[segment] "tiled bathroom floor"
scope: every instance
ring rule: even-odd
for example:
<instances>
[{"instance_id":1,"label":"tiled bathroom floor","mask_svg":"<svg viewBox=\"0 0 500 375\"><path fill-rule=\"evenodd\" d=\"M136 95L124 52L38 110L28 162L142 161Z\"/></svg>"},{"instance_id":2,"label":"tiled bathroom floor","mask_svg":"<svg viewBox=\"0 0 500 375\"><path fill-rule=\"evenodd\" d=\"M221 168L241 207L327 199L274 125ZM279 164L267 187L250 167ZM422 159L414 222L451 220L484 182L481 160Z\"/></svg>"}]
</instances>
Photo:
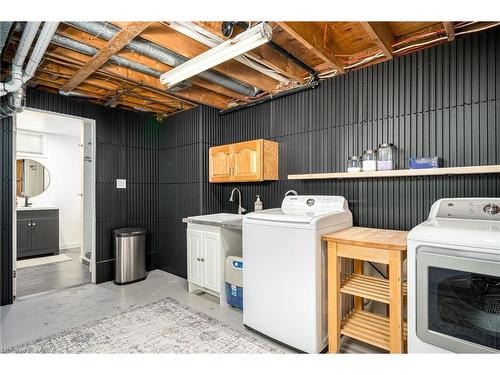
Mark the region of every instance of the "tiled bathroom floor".
<instances>
[{"instance_id":1,"label":"tiled bathroom floor","mask_svg":"<svg viewBox=\"0 0 500 375\"><path fill-rule=\"evenodd\" d=\"M53 290L61 289L74 286L87 284L91 282L91 274L86 266L82 265L79 260L80 248L61 251L60 254L64 254L71 258L71 260L55 263L22 268L17 270L17 299L31 295Z\"/></svg>"}]
</instances>

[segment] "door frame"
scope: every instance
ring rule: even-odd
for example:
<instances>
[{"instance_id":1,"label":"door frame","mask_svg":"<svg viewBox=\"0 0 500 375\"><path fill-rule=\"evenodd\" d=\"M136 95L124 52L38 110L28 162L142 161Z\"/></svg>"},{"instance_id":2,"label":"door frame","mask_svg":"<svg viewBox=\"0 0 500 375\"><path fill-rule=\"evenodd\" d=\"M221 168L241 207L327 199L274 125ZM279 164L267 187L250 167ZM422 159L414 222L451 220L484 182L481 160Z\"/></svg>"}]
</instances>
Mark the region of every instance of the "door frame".
<instances>
[{"instance_id":1,"label":"door frame","mask_svg":"<svg viewBox=\"0 0 500 375\"><path fill-rule=\"evenodd\" d=\"M77 116L35 108L25 107L25 110L77 119L89 124L92 129L92 142L93 146L92 151L92 189L91 193L92 211L92 247L90 265L91 281L94 285L96 282L96 162L97 164L96 155L97 151L96 136L96 120L94 119ZM13 302L17 301L17 226L16 183L12 183L12 238L12 268L13 272L12 289ZM12 140L12 161L13 181L16 181L17 174L16 170L17 150L17 115L13 115ZM84 223L82 221L82 232ZM83 245L83 237L82 239L82 247Z\"/></svg>"}]
</instances>

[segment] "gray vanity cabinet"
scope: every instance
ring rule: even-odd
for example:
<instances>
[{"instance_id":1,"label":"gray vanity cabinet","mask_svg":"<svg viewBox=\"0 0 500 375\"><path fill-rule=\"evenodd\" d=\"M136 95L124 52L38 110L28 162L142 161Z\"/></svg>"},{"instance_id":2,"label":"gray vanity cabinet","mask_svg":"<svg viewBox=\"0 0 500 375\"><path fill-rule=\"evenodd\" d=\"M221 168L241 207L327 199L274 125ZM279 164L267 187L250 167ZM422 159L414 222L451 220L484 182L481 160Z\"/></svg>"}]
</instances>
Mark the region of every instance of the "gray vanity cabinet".
<instances>
[{"instance_id":1,"label":"gray vanity cabinet","mask_svg":"<svg viewBox=\"0 0 500 375\"><path fill-rule=\"evenodd\" d=\"M17 259L21 258L42 255L55 255L59 254L59 210L55 209L49 210L17 210Z\"/></svg>"}]
</instances>

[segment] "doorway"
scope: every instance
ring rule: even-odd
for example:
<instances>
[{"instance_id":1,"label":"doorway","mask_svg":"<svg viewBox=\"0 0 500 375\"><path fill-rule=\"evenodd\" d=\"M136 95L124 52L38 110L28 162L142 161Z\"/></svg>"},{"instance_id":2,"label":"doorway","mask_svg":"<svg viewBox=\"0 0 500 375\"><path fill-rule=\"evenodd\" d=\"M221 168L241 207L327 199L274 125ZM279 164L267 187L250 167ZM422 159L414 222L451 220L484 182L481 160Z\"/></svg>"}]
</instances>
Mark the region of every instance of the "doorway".
<instances>
[{"instance_id":1,"label":"doorway","mask_svg":"<svg viewBox=\"0 0 500 375\"><path fill-rule=\"evenodd\" d=\"M13 267L14 271L13 290L14 300L52 291L95 282L95 120L27 108L15 116L13 130L13 153L15 180L13 191Z\"/></svg>"}]
</instances>

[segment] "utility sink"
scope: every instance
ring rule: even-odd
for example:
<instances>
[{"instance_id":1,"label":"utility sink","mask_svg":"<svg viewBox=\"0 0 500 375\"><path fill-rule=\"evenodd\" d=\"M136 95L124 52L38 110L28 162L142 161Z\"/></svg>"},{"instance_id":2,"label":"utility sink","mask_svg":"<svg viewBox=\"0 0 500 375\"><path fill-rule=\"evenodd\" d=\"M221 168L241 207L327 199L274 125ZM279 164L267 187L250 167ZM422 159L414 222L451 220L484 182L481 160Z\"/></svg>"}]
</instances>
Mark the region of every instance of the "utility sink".
<instances>
[{"instance_id":1,"label":"utility sink","mask_svg":"<svg viewBox=\"0 0 500 375\"><path fill-rule=\"evenodd\" d=\"M204 215L188 217L181 220L186 223L209 225L232 228L233 229L241 229L242 219L243 221L243 215L234 214L226 213L217 213L219 214Z\"/></svg>"},{"instance_id":2,"label":"utility sink","mask_svg":"<svg viewBox=\"0 0 500 375\"><path fill-rule=\"evenodd\" d=\"M220 213L216 214L206 215L200 216L196 216L197 219L210 221L214 221L221 222L239 220L241 221L243 219L243 215L234 214L226 213Z\"/></svg>"}]
</instances>

